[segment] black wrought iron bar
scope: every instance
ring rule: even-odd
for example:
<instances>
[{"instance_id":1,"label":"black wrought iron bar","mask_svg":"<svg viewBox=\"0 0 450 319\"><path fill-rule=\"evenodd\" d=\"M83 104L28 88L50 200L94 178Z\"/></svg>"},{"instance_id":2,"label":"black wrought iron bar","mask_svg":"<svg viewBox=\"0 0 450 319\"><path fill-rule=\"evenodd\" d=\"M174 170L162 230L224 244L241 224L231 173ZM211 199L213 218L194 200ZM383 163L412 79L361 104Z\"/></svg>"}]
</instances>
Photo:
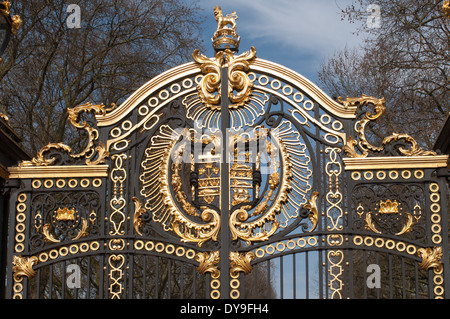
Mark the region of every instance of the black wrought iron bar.
<instances>
[{"instance_id":1,"label":"black wrought iron bar","mask_svg":"<svg viewBox=\"0 0 450 319\"><path fill-rule=\"evenodd\" d=\"M306 288L305 286L306 294L306 299L309 299L309 260L308 251L306 251L305 254L305 280Z\"/></svg>"},{"instance_id":2,"label":"black wrought iron bar","mask_svg":"<svg viewBox=\"0 0 450 319\"><path fill-rule=\"evenodd\" d=\"M230 298L230 289L229 285L230 279L230 270L229 266L230 262L229 258L230 244L229 218L230 214L229 173L229 159L228 130L230 127L229 103L228 92L228 67L221 68L221 130L222 134L220 175L221 179L220 186L220 208L221 212L220 251L220 257L219 268L221 272L221 281L220 292L221 298Z\"/></svg>"}]
</instances>

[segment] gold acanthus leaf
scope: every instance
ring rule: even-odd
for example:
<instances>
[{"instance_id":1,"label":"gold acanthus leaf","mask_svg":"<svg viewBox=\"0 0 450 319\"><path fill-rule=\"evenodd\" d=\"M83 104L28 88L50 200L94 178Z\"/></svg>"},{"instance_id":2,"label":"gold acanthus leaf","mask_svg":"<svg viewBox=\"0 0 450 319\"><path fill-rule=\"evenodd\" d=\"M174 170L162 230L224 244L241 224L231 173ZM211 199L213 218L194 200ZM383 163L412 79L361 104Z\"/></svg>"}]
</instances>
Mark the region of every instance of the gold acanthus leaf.
<instances>
[{"instance_id":1,"label":"gold acanthus leaf","mask_svg":"<svg viewBox=\"0 0 450 319\"><path fill-rule=\"evenodd\" d=\"M206 274L207 272L211 273L211 277L214 278L219 278L220 276L220 271L217 266L220 260L220 255L219 251L214 251L210 253L204 252L200 252L196 254L195 258L199 263L199 267L198 265L197 270L202 274Z\"/></svg>"},{"instance_id":2,"label":"gold acanthus leaf","mask_svg":"<svg viewBox=\"0 0 450 319\"><path fill-rule=\"evenodd\" d=\"M253 268L251 265L251 263L256 256L253 252L242 253L236 252L230 252L230 254L229 258L231 262L230 265L231 266L230 271L230 275L233 277L237 277L239 274L239 272L244 272L242 273L247 274L251 272Z\"/></svg>"},{"instance_id":3,"label":"gold acanthus leaf","mask_svg":"<svg viewBox=\"0 0 450 319\"><path fill-rule=\"evenodd\" d=\"M25 276L30 279L36 275L36 271L34 269L33 271L33 266L37 264L38 260L38 258L34 256L30 257L14 256L12 261L13 267L13 277L15 281L21 281L23 276Z\"/></svg>"},{"instance_id":4,"label":"gold acanthus leaf","mask_svg":"<svg viewBox=\"0 0 450 319\"><path fill-rule=\"evenodd\" d=\"M422 262L418 265L424 270L429 270L430 268L434 268L435 272L439 273L443 271L442 256L443 256L442 247L434 247L432 248L429 247L425 248L421 248L417 250L417 252L420 258L422 258Z\"/></svg>"}]
</instances>

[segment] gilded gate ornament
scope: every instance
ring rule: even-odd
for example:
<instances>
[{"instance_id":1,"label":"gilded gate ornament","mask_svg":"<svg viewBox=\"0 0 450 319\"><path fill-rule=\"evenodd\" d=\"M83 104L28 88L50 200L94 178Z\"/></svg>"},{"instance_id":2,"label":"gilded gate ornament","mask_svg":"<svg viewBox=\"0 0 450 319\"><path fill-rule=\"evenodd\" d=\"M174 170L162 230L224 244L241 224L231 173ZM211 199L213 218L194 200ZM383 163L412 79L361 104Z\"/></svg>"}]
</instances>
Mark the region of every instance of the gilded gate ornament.
<instances>
[{"instance_id":1,"label":"gilded gate ornament","mask_svg":"<svg viewBox=\"0 0 450 319\"><path fill-rule=\"evenodd\" d=\"M211 277L214 278L219 278L220 274L220 270L218 268L217 264L218 264L220 260L220 256L218 251L214 251L210 253L205 252L201 252L196 254L195 258L199 263L199 267L198 265L197 270L202 274L206 274L207 272L211 273Z\"/></svg>"},{"instance_id":2,"label":"gilded gate ornament","mask_svg":"<svg viewBox=\"0 0 450 319\"><path fill-rule=\"evenodd\" d=\"M442 272L443 267L442 258L443 254L442 249L443 248L439 246L437 247L433 247L421 248L417 250L417 254L422 258L422 262L418 263L420 267L425 270L429 270L430 268L434 268L438 273Z\"/></svg>"},{"instance_id":3,"label":"gilded gate ornament","mask_svg":"<svg viewBox=\"0 0 450 319\"><path fill-rule=\"evenodd\" d=\"M36 271L32 267L37 264L38 260L38 258L34 256L30 257L14 256L13 258L12 265L13 263L14 280L19 281L21 281L22 277L25 276L30 279L36 275Z\"/></svg>"},{"instance_id":4,"label":"gilded gate ornament","mask_svg":"<svg viewBox=\"0 0 450 319\"><path fill-rule=\"evenodd\" d=\"M402 134L394 133L384 138L380 146L374 146L367 140L366 133L366 127L370 122L377 121L386 112L386 102L384 98L380 99L364 95L360 97L347 98L345 101L341 96L337 100L346 107L355 106L361 108L368 105L374 105L375 114L370 111L366 112L362 119L356 122L355 127L356 132L359 138L359 143L349 135L343 148L343 149L349 157L360 158L364 158L368 156L369 152L375 152L375 153L383 151L387 145L392 144L392 142L404 141L410 145L410 149L406 149L401 146L398 149L399 155L408 156L433 156L438 154L433 151L426 151L419 147L414 138L407 134ZM359 145L362 150L362 154L359 154L355 149Z\"/></svg>"},{"instance_id":5,"label":"gilded gate ornament","mask_svg":"<svg viewBox=\"0 0 450 319\"><path fill-rule=\"evenodd\" d=\"M73 108L68 108L68 121L75 129L79 130L81 129L87 132L88 138L87 145L81 152L74 154L71 147L63 143L51 143L45 146L38 152L37 156L28 161L23 161L19 163L19 167L47 166L54 165L58 162L58 158L54 156L46 157L47 154L51 155L51 151L61 151L68 154L71 159L85 158L86 165L96 165L105 162L105 159L109 154L104 143L100 141L95 146L95 143L98 139L98 130L90 126L87 121L81 120L80 117L81 113L93 113L96 115L104 115L115 108L115 104L110 108L105 108L104 104L96 105L89 102Z\"/></svg>"},{"instance_id":6,"label":"gilded gate ornament","mask_svg":"<svg viewBox=\"0 0 450 319\"><path fill-rule=\"evenodd\" d=\"M229 258L231 262L230 265L231 266L230 273L232 278L234 278L238 276L240 272L247 274L251 272L253 268L250 263L255 259L256 255L252 252L241 253L239 252L230 252L230 254Z\"/></svg>"},{"instance_id":7,"label":"gilded gate ornament","mask_svg":"<svg viewBox=\"0 0 450 319\"><path fill-rule=\"evenodd\" d=\"M213 46L216 50L221 49L230 49L237 50L239 46L240 38L236 32L236 21L238 17L235 11L225 16L223 14L220 6L216 6L214 9L214 16L217 23L217 29L214 34L212 38Z\"/></svg>"},{"instance_id":8,"label":"gilded gate ornament","mask_svg":"<svg viewBox=\"0 0 450 319\"><path fill-rule=\"evenodd\" d=\"M198 49L194 50L193 58L197 63L201 64L201 68L204 75L197 87L200 99L205 106L212 110L220 110L220 106L221 96L225 93L220 90L221 82L221 68L226 65L228 68L228 80L229 82L227 95L231 102L229 109L237 109L249 101L253 85L246 72L249 68L249 62L256 57L256 49L252 47L249 51L237 56L231 50L219 51L214 58L208 58L202 54L200 54Z\"/></svg>"}]
</instances>

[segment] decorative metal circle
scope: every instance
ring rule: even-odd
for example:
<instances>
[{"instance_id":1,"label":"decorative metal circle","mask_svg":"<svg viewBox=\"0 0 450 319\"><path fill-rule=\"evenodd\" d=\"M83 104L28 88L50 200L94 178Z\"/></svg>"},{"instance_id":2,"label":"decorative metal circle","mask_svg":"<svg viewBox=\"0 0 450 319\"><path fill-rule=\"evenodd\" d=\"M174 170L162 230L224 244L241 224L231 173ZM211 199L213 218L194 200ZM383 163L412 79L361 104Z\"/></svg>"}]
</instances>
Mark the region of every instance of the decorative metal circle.
<instances>
[{"instance_id":1,"label":"decorative metal circle","mask_svg":"<svg viewBox=\"0 0 450 319\"><path fill-rule=\"evenodd\" d=\"M158 98L154 97L153 97L149 99L148 103L150 107L156 107L159 103L159 102Z\"/></svg>"},{"instance_id":2,"label":"decorative metal circle","mask_svg":"<svg viewBox=\"0 0 450 319\"><path fill-rule=\"evenodd\" d=\"M137 240L139 241L135 241L134 245L135 249L140 250L142 250L144 247L144 242L141 240Z\"/></svg>"},{"instance_id":3,"label":"decorative metal circle","mask_svg":"<svg viewBox=\"0 0 450 319\"><path fill-rule=\"evenodd\" d=\"M378 171L376 174L377 178L380 180L384 180L386 177L386 172L384 171Z\"/></svg>"}]
</instances>

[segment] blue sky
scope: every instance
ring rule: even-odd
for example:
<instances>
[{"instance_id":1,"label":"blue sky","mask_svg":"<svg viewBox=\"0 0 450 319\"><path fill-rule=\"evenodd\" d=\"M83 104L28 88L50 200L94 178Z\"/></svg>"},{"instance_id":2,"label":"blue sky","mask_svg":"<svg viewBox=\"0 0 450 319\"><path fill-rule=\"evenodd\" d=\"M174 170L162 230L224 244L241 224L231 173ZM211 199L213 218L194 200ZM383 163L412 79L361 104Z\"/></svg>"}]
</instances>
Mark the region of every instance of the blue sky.
<instances>
[{"instance_id":1,"label":"blue sky","mask_svg":"<svg viewBox=\"0 0 450 319\"><path fill-rule=\"evenodd\" d=\"M207 56L213 56L214 53L210 39L215 30L217 25L214 19L213 8L217 5L221 6L224 15L236 11L238 16L237 25L237 33L241 36L240 53L247 51L251 46L255 46L258 57L281 64L303 75L320 86L317 74L320 64L327 60L335 51L344 49L346 47L356 47L362 43L362 38L354 34L357 28L356 24L351 24L346 20L341 20L340 10L353 2L352 0L199 0L199 4L205 11L207 18L205 25L204 38Z\"/></svg>"}]
</instances>

